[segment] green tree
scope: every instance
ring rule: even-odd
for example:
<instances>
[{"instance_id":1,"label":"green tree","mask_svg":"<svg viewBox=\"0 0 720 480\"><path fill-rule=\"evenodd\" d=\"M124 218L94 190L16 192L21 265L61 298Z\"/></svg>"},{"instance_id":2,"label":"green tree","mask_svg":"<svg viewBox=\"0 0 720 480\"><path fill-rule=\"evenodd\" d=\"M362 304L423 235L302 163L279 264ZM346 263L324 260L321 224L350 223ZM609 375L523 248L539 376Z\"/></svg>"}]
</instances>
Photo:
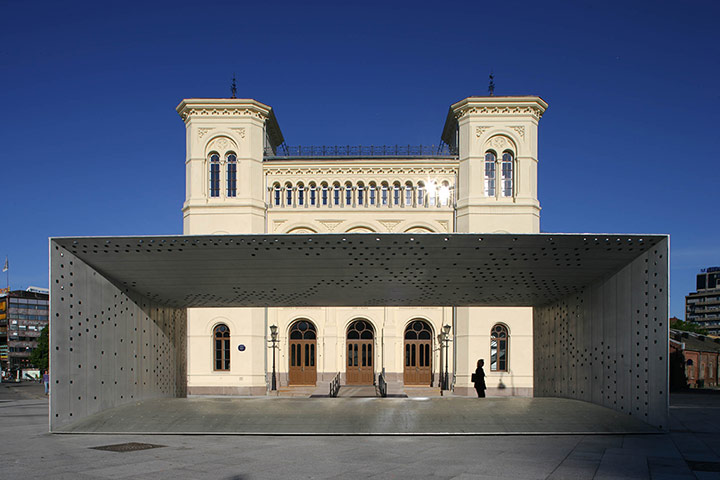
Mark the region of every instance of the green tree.
<instances>
[{"instance_id":1,"label":"green tree","mask_svg":"<svg viewBox=\"0 0 720 480\"><path fill-rule=\"evenodd\" d=\"M31 352L30 361L34 366L42 371L48 368L49 362L49 340L48 325L42 329L39 339L37 347Z\"/></svg>"},{"instance_id":2,"label":"green tree","mask_svg":"<svg viewBox=\"0 0 720 480\"><path fill-rule=\"evenodd\" d=\"M701 334L705 334L704 330L698 325L690 322L686 322L675 317L670 318L670 328L672 329L691 332Z\"/></svg>"}]
</instances>

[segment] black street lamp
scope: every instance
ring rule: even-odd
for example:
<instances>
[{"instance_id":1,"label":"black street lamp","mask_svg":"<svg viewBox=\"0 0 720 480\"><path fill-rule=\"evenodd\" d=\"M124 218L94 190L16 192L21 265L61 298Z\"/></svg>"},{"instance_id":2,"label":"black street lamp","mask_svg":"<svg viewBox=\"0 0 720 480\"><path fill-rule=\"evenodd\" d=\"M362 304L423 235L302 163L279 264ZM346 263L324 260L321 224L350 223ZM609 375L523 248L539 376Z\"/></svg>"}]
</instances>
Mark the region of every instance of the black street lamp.
<instances>
[{"instance_id":1,"label":"black street lamp","mask_svg":"<svg viewBox=\"0 0 720 480\"><path fill-rule=\"evenodd\" d=\"M277 388L276 379L275 355L275 351L277 347L278 339L278 334L277 332L278 328L275 324L270 326L271 335L271 339L270 339L272 351L272 373L271 390L276 392Z\"/></svg>"},{"instance_id":2,"label":"black street lamp","mask_svg":"<svg viewBox=\"0 0 720 480\"><path fill-rule=\"evenodd\" d=\"M444 385L444 389L449 390L448 362L449 341L449 335L451 328L451 326L447 324L443 326L443 339L445 346L445 362Z\"/></svg>"}]
</instances>

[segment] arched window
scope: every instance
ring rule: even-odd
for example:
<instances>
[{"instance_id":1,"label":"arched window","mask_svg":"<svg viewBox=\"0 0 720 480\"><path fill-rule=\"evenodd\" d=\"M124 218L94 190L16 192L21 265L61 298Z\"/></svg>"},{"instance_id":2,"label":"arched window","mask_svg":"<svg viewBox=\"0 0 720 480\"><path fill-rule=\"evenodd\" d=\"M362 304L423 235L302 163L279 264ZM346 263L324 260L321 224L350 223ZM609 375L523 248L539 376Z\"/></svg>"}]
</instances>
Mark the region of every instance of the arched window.
<instances>
[{"instance_id":1,"label":"arched window","mask_svg":"<svg viewBox=\"0 0 720 480\"><path fill-rule=\"evenodd\" d=\"M329 196L328 187L327 183L323 182L322 184L321 197L321 202L323 206L327 206L329 203Z\"/></svg>"},{"instance_id":2,"label":"arched window","mask_svg":"<svg viewBox=\"0 0 720 480\"><path fill-rule=\"evenodd\" d=\"M428 202L428 206L434 206L436 205L437 195L437 186L435 182L434 181L430 181L427 188Z\"/></svg>"},{"instance_id":3,"label":"arched window","mask_svg":"<svg viewBox=\"0 0 720 480\"><path fill-rule=\"evenodd\" d=\"M381 205L386 206L389 204L389 188L387 183L383 181L381 188Z\"/></svg>"},{"instance_id":4,"label":"arched window","mask_svg":"<svg viewBox=\"0 0 720 480\"><path fill-rule=\"evenodd\" d=\"M418 184L417 193L417 204L419 207L424 206L426 193L425 187L423 182L419 182Z\"/></svg>"},{"instance_id":5,"label":"arched window","mask_svg":"<svg viewBox=\"0 0 720 480\"><path fill-rule=\"evenodd\" d=\"M312 206L316 205L317 199L317 187L315 183L311 182L309 185L309 191L310 205Z\"/></svg>"},{"instance_id":6,"label":"arched window","mask_svg":"<svg viewBox=\"0 0 720 480\"><path fill-rule=\"evenodd\" d=\"M333 204L336 205L340 205L341 201L341 187L339 183L337 182L336 181L333 187Z\"/></svg>"},{"instance_id":7,"label":"arched window","mask_svg":"<svg viewBox=\"0 0 720 480\"><path fill-rule=\"evenodd\" d=\"M396 181L393 185L393 205L399 206L401 202L401 188L399 183L397 182Z\"/></svg>"},{"instance_id":8,"label":"arched window","mask_svg":"<svg viewBox=\"0 0 720 480\"><path fill-rule=\"evenodd\" d=\"M363 182L359 182L357 186L357 201L358 205L364 205L365 203L364 193L365 191Z\"/></svg>"},{"instance_id":9,"label":"arched window","mask_svg":"<svg viewBox=\"0 0 720 480\"><path fill-rule=\"evenodd\" d=\"M348 181L345 186L345 205L349 206L352 205L352 184Z\"/></svg>"},{"instance_id":10,"label":"arched window","mask_svg":"<svg viewBox=\"0 0 720 480\"><path fill-rule=\"evenodd\" d=\"M301 206L305 205L305 189L304 185L301 181L297 186L297 202L299 206Z\"/></svg>"},{"instance_id":11,"label":"arched window","mask_svg":"<svg viewBox=\"0 0 720 480\"><path fill-rule=\"evenodd\" d=\"M497 324L491 329L490 368L491 371L508 371L508 358L507 354L509 337L507 329L504 325Z\"/></svg>"},{"instance_id":12,"label":"arched window","mask_svg":"<svg viewBox=\"0 0 720 480\"><path fill-rule=\"evenodd\" d=\"M285 186L286 206L292 206L293 204L293 189L292 184L288 183Z\"/></svg>"},{"instance_id":13,"label":"arched window","mask_svg":"<svg viewBox=\"0 0 720 480\"><path fill-rule=\"evenodd\" d=\"M276 206L280 206L282 202L281 192L281 188L279 184L277 182L273 187L273 204Z\"/></svg>"},{"instance_id":14,"label":"arched window","mask_svg":"<svg viewBox=\"0 0 720 480\"><path fill-rule=\"evenodd\" d=\"M226 325L220 324L215 327L213 331L214 349L214 370L219 371L230 371L230 330Z\"/></svg>"},{"instance_id":15,"label":"arched window","mask_svg":"<svg viewBox=\"0 0 720 480\"><path fill-rule=\"evenodd\" d=\"M490 151L488 151L485 156L485 197L493 197L496 195L495 191L496 161L496 157L494 153Z\"/></svg>"},{"instance_id":16,"label":"arched window","mask_svg":"<svg viewBox=\"0 0 720 480\"><path fill-rule=\"evenodd\" d=\"M226 195L229 197L236 197L237 189L237 158L235 154L229 153L226 158L227 164L227 186Z\"/></svg>"},{"instance_id":17,"label":"arched window","mask_svg":"<svg viewBox=\"0 0 720 480\"><path fill-rule=\"evenodd\" d=\"M374 181L369 184L369 204L371 205L375 205L377 200L376 198L377 194L377 187Z\"/></svg>"},{"instance_id":18,"label":"arched window","mask_svg":"<svg viewBox=\"0 0 720 480\"><path fill-rule=\"evenodd\" d=\"M316 339L316 328L310 321L301 320L294 323L290 330L290 340L312 340Z\"/></svg>"},{"instance_id":19,"label":"arched window","mask_svg":"<svg viewBox=\"0 0 720 480\"><path fill-rule=\"evenodd\" d=\"M502 196L507 197L513 197L513 155L510 151L503 152L502 163Z\"/></svg>"},{"instance_id":20,"label":"arched window","mask_svg":"<svg viewBox=\"0 0 720 480\"><path fill-rule=\"evenodd\" d=\"M211 197L220 197L220 156L216 153L212 153L210 157L210 173L209 177L210 181L209 189Z\"/></svg>"},{"instance_id":21,"label":"arched window","mask_svg":"<svg viewBox=\"0 0 720 480\"><path fill-rule=\"evenodd\" d=\"M445 206L449 205L450 199L450 187L448 181L443 181L440 187L438 192L439 202L440 205Z\"/></svg>"},{"instance_id":22,"label":"arched window","mask_svg":"<svg viewBox=\"0 0 720 480\"><path fill-rule=\"evenodd\" d=\"M404 202L406 206L412 206L413 202L413 188L412 183L408 181L405 186L405 198Z\"/></svg>"}]
</instances>

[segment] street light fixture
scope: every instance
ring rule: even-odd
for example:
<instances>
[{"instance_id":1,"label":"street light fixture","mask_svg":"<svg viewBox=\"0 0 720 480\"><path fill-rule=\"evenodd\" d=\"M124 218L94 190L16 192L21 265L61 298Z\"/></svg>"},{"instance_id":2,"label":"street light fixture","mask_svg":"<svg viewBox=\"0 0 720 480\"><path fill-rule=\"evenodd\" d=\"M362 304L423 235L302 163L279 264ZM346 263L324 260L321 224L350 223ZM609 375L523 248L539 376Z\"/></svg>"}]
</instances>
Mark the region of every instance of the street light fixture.
<instances>
[{"instance_id":1,"label":"street light fixture","mask_svg":"<svg viewBox=\"0 0 720 480\"><path fill-rule=\"evenodd\" d=\"M271 339L270 339L272 351L272 370L271 391L277 391L276 376L275 355L275 351L277 347L278 339L278 328L275 324L270 326L271 335Z\"/></svg>"},{"instance_id":2,"label":"street light fixture","mask_svg":"<svg viewBox=\"0 0 720 480\"><path fill-rule=\"evenodd\" d=\"M443 338L445 346L445 362L444 385L444 389L449 390L448 362L449 341L449 335L451 328L451 326L447 324L443 326Z\"/></svg>"}]
</instances>

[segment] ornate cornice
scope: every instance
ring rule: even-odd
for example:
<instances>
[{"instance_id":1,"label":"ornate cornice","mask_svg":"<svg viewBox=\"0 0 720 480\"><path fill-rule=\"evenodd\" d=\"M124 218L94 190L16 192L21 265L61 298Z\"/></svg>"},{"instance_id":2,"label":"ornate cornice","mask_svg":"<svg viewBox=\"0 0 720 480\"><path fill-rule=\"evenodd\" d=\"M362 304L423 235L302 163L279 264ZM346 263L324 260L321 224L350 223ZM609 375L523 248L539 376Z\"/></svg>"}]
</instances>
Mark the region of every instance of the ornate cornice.
<instances>
[{"instance_id":1,"label":"ornate cornice","mask_svg":"<svg viewBox=\"0 0 720 480\"><path fill-rule=\"evenodd\" d=\"M451 106L453 114L456 119L460 119L466 115L527 115L532 116L535 120L539 120L542 116L547 108L547 104L539 97L469 97Z\"/></svg>"},{"instance_id":2,"label":"ornate cornice","mask_svg":"<svg viewBox=\"0 0 720 480\"><path fill-rule=\"evenodd\" d=\"M459 119L468 114L475 115L530 115L536 120L540 120L545 110L535 106L473 106L467 105L462 107L461 107L454 112L455 118Z\"/></svg>"},{"instance_id":3,"label":"ornate cornice","mask_svg":"<svg viewBox=\"0 0 720 480\"><path fill-rule=\"evenodd\" d=\"M254 100L250 99L186 99L181 102L176 109L183 120L187 122L190 117L230 117L245 116L260 119L264 121L269 118L271 109L270 107Z\"/></svg>"},{"instance_id":4,"label":"ornate cornice","mask_svg":"<svg viewBox=\"0 0 720 480\"><path fill-rule=\"evenodd\" d=\"M436 167L420 166L416 167L408 166L407 167L369 166L354 167L348 166L341 166L329 167L319 166L299 167L265 167L264 172L270 176L335 176L358 175L383 175L387 176L400 175L420 175L425 176L454 175L458 172L457 167Z\"/></svg>"}]
</instances>

